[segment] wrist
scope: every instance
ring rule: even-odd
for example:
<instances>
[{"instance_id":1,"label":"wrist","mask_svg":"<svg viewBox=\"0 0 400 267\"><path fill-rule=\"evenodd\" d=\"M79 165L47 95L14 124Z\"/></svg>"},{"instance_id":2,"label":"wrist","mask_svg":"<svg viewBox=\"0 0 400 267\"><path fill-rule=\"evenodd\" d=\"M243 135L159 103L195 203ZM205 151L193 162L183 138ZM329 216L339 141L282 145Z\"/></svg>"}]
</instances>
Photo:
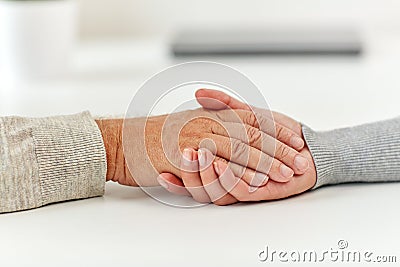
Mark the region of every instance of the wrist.
<instances>
[{"instance_id":1,"label":"wrist","mask_svg":"<svg viewBox=\"0 0 400 267\"><path fill-rule=\"evenodd\" d=\"M120 184L136 186L136 184L131 175L126 165L125 160L122 142L122 135L123 119L103 119L99 120L95 120L99 128L102 135L103 141L105 147L107 163L107 168L106 181L112 181L120 183Z\"/></svg>"},{"instance_id":2,"label":"wrist","mask_svg":"<svg viewBox=\"0 0 400 267\"><path fill-rule=\"evenodd\" d=\"M164 152L164 149L174 156L175 146L170 147L168 142L166 143L167 147L163 147L162 140L162 135L165 116L154 116L152 117L140 117L125 119L123 129L123 143L125 159L130 171L136 182L140 186L155 186L159 185L157 179L158 175L163 172L168 172L173 173L171 170L171 165Z\"/></svg>"}]
</instances>

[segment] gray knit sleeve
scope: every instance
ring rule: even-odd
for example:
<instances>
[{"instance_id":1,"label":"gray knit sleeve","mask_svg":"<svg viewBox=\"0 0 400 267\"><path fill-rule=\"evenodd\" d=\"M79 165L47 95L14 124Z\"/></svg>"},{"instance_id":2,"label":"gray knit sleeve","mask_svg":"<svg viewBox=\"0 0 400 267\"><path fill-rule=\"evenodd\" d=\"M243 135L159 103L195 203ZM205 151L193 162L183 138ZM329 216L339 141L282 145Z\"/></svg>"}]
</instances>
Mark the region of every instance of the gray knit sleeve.
<instances>
[{"instance_id":1,"label":"gray knit sleeve","mask_svg":"<svg viewBox=\"0 0 400 267\"><path fill-rule=\"evenodd\" d=\"M101 134L94 120L88 112L74 115L40 118L0 117L0 212L9 212L39 207L50 203L74 199L85 198L102 195L104 190L106 171L106 156Z\"/></svg>"},{"instance_id":2,"label":"gray knit sleeve","mask_svg":"<svg viewBox=\"0 0 400 267\"><path fill-rule=\"evenodd\" d=\"M306 126L302 127L305 140L310 150L315 163L317 174L317 181L314 188L329 184L334 184L352 182L375 182L400 181L400 117L394 119L352 127L322 132L316 132Z\"/></svg>"}]
</instances>

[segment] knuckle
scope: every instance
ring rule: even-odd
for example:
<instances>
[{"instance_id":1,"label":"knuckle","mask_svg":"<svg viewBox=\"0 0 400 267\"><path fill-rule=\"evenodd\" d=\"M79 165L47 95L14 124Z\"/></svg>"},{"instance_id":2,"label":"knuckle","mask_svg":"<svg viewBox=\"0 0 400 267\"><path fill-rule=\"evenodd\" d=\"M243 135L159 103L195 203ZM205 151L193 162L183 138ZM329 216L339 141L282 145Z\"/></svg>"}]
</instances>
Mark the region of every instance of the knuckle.
<instances>
[{"instance_id":1,"label":"knuckle","mask_svg":"<svg viewBox=\"0 0 400 267\"><path fill-rule=\"evenodd\" d=\"M245 115L244 122L252 126L256 127L258 125L257 120L258 122L256 115L252 112L246 112Z\"/></svg>"},{"instance_id":2,"label":"knuckle","mask_svg":"<svg viewBox=\"0 0 400 267\"><path fill-rule=\"evenodd\" d=\"M226 159L218 157L215 158L216 161L220 161L226 164L228 164L228 161Z\"/></svg>"},{"instance_id":3,"label":"knuckle","mask_svg":"<svg viewBox=\"0 0 400 267\"><path fill-rule=\"evenodd\" d=\"M260 130L270 132L271 124L271 120L270 120L264 116L262 115L258 115L256 116L258 120L258 127Z\"/></svg>"},{"instance_id":4,"label":"knuckle","mask_svg":"<svg viewBox=\"0 0 400 267\"><path fill-rule=\"evenodd\" d=\"M230 155L232 153L231 148L232 150L231 142L229 140L231 139L226 139L228 140L224 140L221 145L221 149L225 152L226 152L227 155Z\"/></svg>"},{"instance_id":5,"label":"knuckle","mask_svg":"<svg viewBox=\"0 0 400 267\"><path fill-rule=\"evenodd\" d=\"M284 128L279 125L276 125L275 137L276 136L279 140L279 137L282 135L283 129Z\"/></svg>"},{"instance_id":6,"label":"knuckle","mask_svg":"<svg viewBox=\"0 0 400 267\"><path fill-rule=\"evenodd\" d=\"M278 140L289 140L290 136L290 134L284 127L280 125L276 125L276 136Z\"/></svg>"},{"instance_id":7,"label":"knuckle","mask_svg":"<svg viewBox=\"0 0 400 267\"><path fill-rule=\"evenodd\" d=\"M238 164L230 164L230 166L229 166L232 172L236 177L241 178L245 178L246 170L246 168Z\"/></svg>"},{"instance_id":8,"label":"knuckle","mask_svg":"<svg viewBox=\"0 0 400 267\"><path fill-rule=\"evenodd\" d=\"M220 121L224 121L225 119L226 114L226 110L222 110L218 111L212 111L212 114L215 116L216 120Z\"/></svg>"},{"instance_id":9,"label":"knuckle","mask_svg":"<svg viewBox=\"0 0 400 267\"><path fill-rule=\"evenodd\" d=\"M276 145L276 139L273 138L267 134L265 134L260 131L260 138L261 150L265 149L270 148Z\"/></svg>"},{"instance_id":10,"label":"knuckle","mask_svg":"<svg viewBox=\"0 0 400 267\"><path fill-rule=\"evenodd\" d=\"M290 149L285 145L283 144L279 144L277 150L276 155L278 158L279 159L284 159L288 157L290 153Z\"/></svg>"},{"instance_id":11,"label":"knuckle","mask_svg":"<svg viewBox=\"0 0 400 267\"><path fill-rule=\"evenodd\" d=\"M271 156L265 154L261 154L258 161L256 168L256 170L261 171L266 174L271 171L272 166L274 161L274 159L270 157Z\"/></svg>"},{"instance_id":12,"label":"knuckle","mask_svg":"<svg viewBox=\"0 0 400 267\"><path fill-rule=\"evenodd\" d=\"M259 143L262 138L261 133L257 128L250 126L246 126L246 130L248 139L248 143L251 145L253 145L257 143Z\"/></svg>"},{"instance_id":13,"label":"knuckle","mask_svg":"<svg viewBox=\"0 0 400 267\"><path fill-rule=\"evenodd\" d=\"M211 121L210 126L211 133L218 134L220 132L218 126L219 128L219 124L215 123L216 122L212 122Z\"/></svg>"},{"instance_id":14,"label":"knuckle","mask_svg":"<svg viewBox=\"0 0 400 267\"><path fill-rule=\"evenodd\" d=\"M248 146L244 143L239 140L235 139L231 139L231 145L232 149L231 156L233 158L238 158L242 155L248 151Z\"/></svg>"},{"instance_id":15,"label":"knuckle","mask_svg":"<svg viewBox=\"0 0 400 267\"><path fill-rule=\"evenodd\" d=\"M223 125L219 122L212 120L209 122L210 132L212 133L227 136L227 134L226 130Z\"/></svg>"}]
</instances>

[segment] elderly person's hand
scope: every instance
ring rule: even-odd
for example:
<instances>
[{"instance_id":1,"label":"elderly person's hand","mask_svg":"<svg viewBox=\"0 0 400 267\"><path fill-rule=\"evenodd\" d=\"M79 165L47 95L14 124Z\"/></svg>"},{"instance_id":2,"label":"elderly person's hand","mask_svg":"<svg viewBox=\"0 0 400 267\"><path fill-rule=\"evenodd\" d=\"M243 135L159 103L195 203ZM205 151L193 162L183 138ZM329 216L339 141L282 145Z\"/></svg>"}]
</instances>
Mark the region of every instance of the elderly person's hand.
<instances>
[{"instance_id":1,"label":"elderly person's hand","mask_svg":"<svg viewBox=\"0 0 400 267\"><path fill-rule=\"evenodd\" d=\"M192 165L192 169L199 168L200 172L190 172L182 171L180 175L181 179L171 174L167 173L161 174L159 178L164 182L160 183L169 191L176 194L185 195L190 195L197 199L206 199L218 205L226 205L235 203L239 201L253 201L270 200L283 198L301 193L311 188L316 183L316 173L314 163L310 152L306 146L300 152L307 160L310 167L303 174L297 174L286 182L269 181L265 184L259 187L255 187L250 184L233 173L224 160L215 159L212 153L206 149L201 149L197 152L192 150L189 152L193 154L192 158L197 158L200 160L187 163ZM203 107L215 109L224 108L224 105L217 104L223 102L231 108L246 110L250 110L249 106L219 91L202 89L198 91L196 95ZM301 125L296 121L282 114L274 112L273 116L276 121L285 128L290 129L301 137ZM196 184L201 186L190 188L183 188L188 184ZM213 101L204 101L204 99L217 99L217 102ZM255 109L260 113L269 114L269 112L264 112L259 109ZM186 162L186 158L182 158L182 162ZM194 196L192 192L196 192Z\"/></svg>"},{"instance_id":2,"label":"elderly person's hand","mask_svg":"<svg viewBox=\"0 0 400 267\"><path fill-rule=\"evenodd\" d=\"M232 170L236 176L255 186L260 186L266 183L269 178L278 182L286 182L295 174L303 173L309 166L304 164L305 160L297 150L291 148L302 149L304 143L296 133L288 128L273 123L270 117L244 110L233 111L228 109L219 111L197 109L166 115L143 118L126 119L123 125L123 120L100 120L98 124L104 136L108 163L107 179L126 185L154 186L160 184L157 180L158 174L163 172L181 176L181 170L190 171L191 166L180 166L181 160L181 152L185 147L195 150L206 148L222 159L232 162ZM184 153L189 161L196 159L196 154L191 154L186 149ZM188 183L188 187L201 185ZM278 140L275 139L275 132L279 133Z\"/></svg>"}]
</instances>

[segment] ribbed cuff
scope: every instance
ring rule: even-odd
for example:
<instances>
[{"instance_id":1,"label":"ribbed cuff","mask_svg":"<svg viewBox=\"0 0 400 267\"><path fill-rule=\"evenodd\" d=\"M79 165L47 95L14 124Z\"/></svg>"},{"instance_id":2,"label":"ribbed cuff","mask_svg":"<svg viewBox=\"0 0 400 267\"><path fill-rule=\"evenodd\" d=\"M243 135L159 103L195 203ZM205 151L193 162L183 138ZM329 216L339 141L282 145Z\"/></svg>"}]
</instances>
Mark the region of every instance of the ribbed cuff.
<instances>
[{"instance_id":1,"label":"ribbed cuff","mask_svg":"<svg viewBox=\"0 0 400 267\"><path fill-rule=\"evenodd\" d=\"M317 182L313 188L317 188L323 185L354 182L377 182L400 181L400 117L394 119L323 132L316 132L306 126L302 125L303 135L313 157L317 173Z\"/></svg>"},{"instance_id":2,"label":"ribbed cuff","mask_svg":"<svg viewBox=\"0 0 400 267\"><path fill-rule=\"evenodd\" d=\"M336 183L335 177L337 177L337 173L335 173L335 168L337 171L337 166L340 165L340 159L337 152L335 150L336 145L331 144L335 141L326 133L319 133L314 131L310 128L302 124L302 129L304 138L313 158L316 169L317 175L317 179L316 183L313 188L314 189L327 184L332 184Z\"/></svg>"},{"instance_id":3,"label":"ribbed cuff","mask_svg":"<svg viewBox=\"0 0 400 267\"><path fill-rule=\"evenodd\" d=\"M102 137L97 125L88 111L80 114L37 119L37 123L33 124L32 134L37 162L41 193L41 199L42 205L55 202L99 196L104 194L106 171L106 155Z\"/></svg>"}]
</instances>

